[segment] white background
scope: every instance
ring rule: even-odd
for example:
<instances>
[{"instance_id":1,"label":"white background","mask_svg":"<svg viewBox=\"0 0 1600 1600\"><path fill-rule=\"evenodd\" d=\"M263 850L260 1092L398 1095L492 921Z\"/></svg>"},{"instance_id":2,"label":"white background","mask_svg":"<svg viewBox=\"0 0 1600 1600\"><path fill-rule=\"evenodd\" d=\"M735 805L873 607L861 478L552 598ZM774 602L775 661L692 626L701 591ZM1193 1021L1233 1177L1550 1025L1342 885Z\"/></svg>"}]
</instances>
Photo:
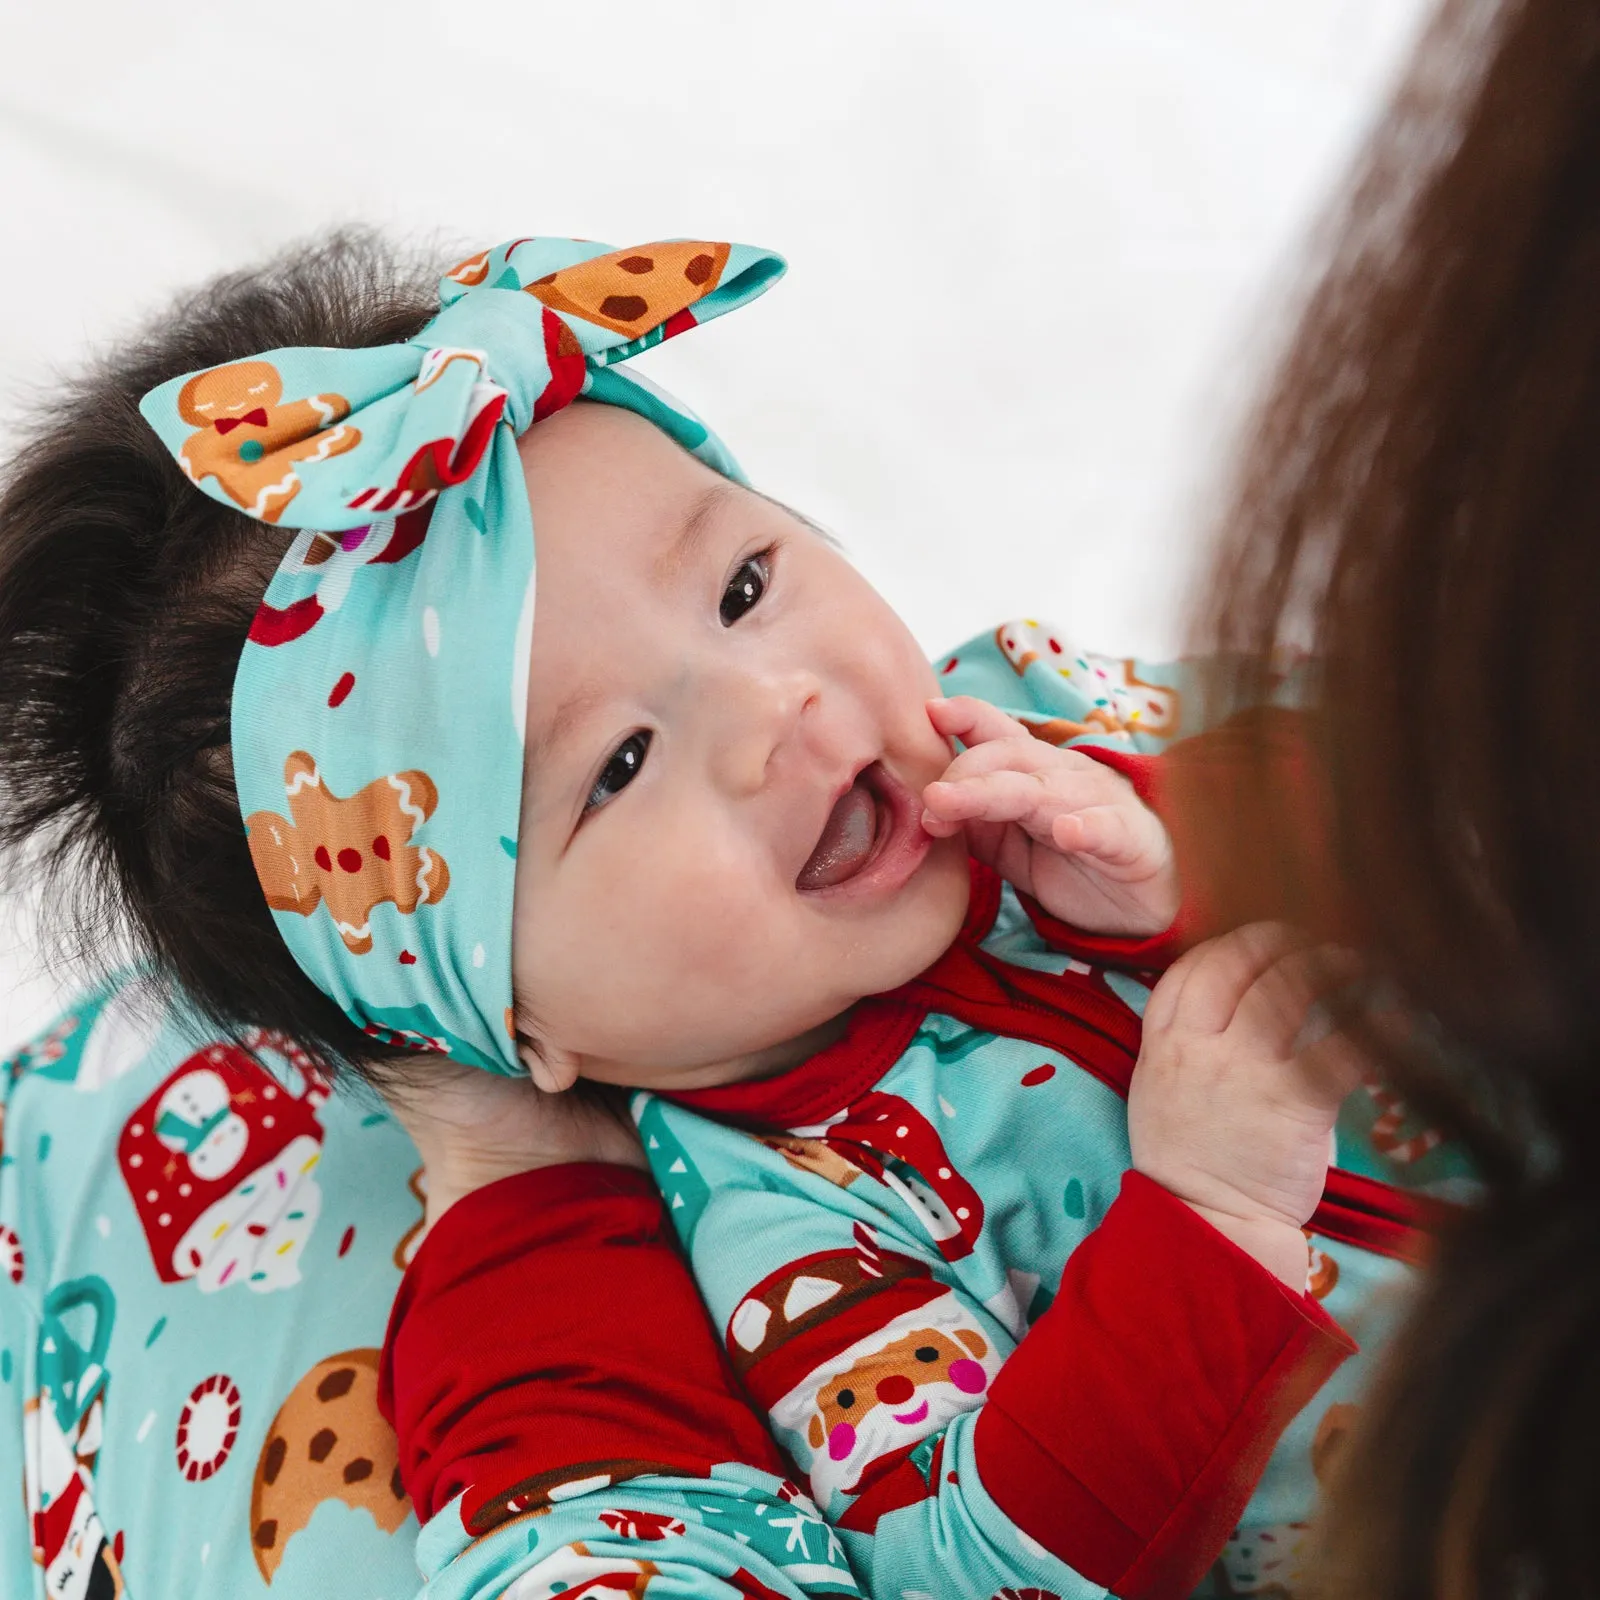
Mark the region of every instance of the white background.
<instances>
[{"instance_id":1,"label":"white background","mask_svg":"<svg viewBox=\"0 0 1600 1600\"><path fill-rule=\"evenodd\" d=\"M786 254L791 274L759 304L650 356L647 370L705 413L759 484L831 526L933 654L1009 614L1045 614L1090 648L1158 654L1179 644L1185 583L1201 550L1207 477L1309 223L1376 109L1424 13L1424 0L613 0L349 0L317 7L99 0L52 6L0 0L0 407L14 420L35 388L159 307L170 291L332 223L358 219L440 239L441 263L520 233L568 233L623 245L682 235L745 240ZM48 1016L58 982L37 970L26 900L0 916L0 1051Z\"/></svg>"}]
</instances>

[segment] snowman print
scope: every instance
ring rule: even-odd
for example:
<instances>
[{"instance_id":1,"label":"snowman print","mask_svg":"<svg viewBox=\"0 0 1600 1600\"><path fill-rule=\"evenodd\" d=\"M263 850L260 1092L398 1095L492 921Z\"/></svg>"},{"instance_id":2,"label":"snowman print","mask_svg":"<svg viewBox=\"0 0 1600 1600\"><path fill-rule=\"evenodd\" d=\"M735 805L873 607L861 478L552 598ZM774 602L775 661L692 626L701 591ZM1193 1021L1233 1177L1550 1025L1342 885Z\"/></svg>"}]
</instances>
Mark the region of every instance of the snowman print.
<instances>
[{"instance_id":1,"label":"snowman print","mask_svg":"<svg viewBox=\"0 0 1600 1600\"><path fill-rule=\"evenodd\" d=\"M211 1044L184 1061L129 1118L118 1145L119 1163L163 1283L192 1279L205 1294L243 1283L256 1293L288 1288L300 1280L298 1261L320 1215L321 1193L314 1174L321 1155L323 1133L316 1114L328 1091L296 1047L279 1037L263 1034L244 1041L255 1053L274 1063L270 1073L245 1049L229 1043Z\"/></svg>"}]
</instances>

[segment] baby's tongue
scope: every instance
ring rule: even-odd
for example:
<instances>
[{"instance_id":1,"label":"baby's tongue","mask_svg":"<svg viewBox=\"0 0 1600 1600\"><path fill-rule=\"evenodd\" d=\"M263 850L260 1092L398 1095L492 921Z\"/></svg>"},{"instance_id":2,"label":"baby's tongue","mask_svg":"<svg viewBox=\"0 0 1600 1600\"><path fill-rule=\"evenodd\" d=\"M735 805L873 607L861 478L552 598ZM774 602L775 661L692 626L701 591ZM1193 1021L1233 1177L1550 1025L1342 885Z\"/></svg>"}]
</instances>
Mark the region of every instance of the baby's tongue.
<instances>
[{"instance_id":1,"label":"baby's tongue","mask_svg":"<svg viewBox=\"0 0 1600 1600\"><path fill-rule=\"evenodd\" d=\"M877 835L876 807L872 794L859 779L834 806L815 849L797 877L796 886L802 890L825 888L844 881L859 871L872 851Z\"/></svg>"}]
</instances>

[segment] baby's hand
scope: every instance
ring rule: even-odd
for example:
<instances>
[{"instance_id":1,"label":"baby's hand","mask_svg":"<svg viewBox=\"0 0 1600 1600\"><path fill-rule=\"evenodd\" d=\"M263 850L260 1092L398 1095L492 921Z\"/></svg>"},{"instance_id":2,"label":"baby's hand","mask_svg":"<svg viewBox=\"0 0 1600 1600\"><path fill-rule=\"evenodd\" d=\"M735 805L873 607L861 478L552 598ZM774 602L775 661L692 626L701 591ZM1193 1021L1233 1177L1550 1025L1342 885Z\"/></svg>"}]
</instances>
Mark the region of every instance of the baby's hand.
<instances>
[{"instance_id":1,"label":"baby's hand","mask_svg":"<svg viewBox=\"0 0 1600 1600\"><path fill-rule=\"evenodd\" d=\"M970 853L1037 900L1053 916L1086 932L1135 936L1156 935L1170 926L1178 911L1179 891L1173 846L1164 826L1121 775L1080 752L1055 748L1034 737L1022 724L974 696L930 700L927 713L941 736L960 739L968 746L923 793L923 828L937 838L965 831Z\"/></svg>"},{"instance_id":2,"label":"baby's hand","mask_svg":"<svg viewBox=\"0 0 1600 1600\"><path fill-rule=\"evenodd\" d=\"M1297 1291L1304 1291L1307 1259L1303 1228L1323 1194L1337 1109L1361 1078L1362 1059L1345 1036L1328 1031L1306 1038L1319 998L1356 978L1359 963L1345 950L1309 948L1282 924L1252 924L1195 947L1162 976L1145 1009L1141 1052L1130 1086L1128 1113L1133 1165L1194 1209Z\"/></svg>"}]
</instances>

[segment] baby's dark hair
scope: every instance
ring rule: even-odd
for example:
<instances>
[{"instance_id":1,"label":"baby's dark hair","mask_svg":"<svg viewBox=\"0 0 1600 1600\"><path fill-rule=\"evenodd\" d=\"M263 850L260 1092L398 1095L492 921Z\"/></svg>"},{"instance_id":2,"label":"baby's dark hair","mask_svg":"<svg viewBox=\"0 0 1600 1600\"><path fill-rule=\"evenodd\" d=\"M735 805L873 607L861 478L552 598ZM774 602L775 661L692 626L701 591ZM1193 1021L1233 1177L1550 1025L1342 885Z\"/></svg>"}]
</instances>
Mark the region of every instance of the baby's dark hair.
<instances>
[{"instance_id":1,"label":"baby's dark hair","mask_svg":"<svg viewBox=\"0 0 1600 1600\"><path fill-rule=\"evenodd\" d=\"M163 987L234 1038L255 1027L290 1034L325 1071L391 1082L409 1053L366 1036L302 973L276 929L254 872L232 781L229 716L233 676L254 613L293 533L263 525L199 492L138 413L145 392L177 375L285 346L375 347L413 337L437 309L437 265L370 232L345 230L282 254L258 269L222 276L184 297L140 335L55 387L0 477L0 859L44 885L44 936L55 952L106 967L131 957L147 963Z\"/></svg>"}]
</instances>

